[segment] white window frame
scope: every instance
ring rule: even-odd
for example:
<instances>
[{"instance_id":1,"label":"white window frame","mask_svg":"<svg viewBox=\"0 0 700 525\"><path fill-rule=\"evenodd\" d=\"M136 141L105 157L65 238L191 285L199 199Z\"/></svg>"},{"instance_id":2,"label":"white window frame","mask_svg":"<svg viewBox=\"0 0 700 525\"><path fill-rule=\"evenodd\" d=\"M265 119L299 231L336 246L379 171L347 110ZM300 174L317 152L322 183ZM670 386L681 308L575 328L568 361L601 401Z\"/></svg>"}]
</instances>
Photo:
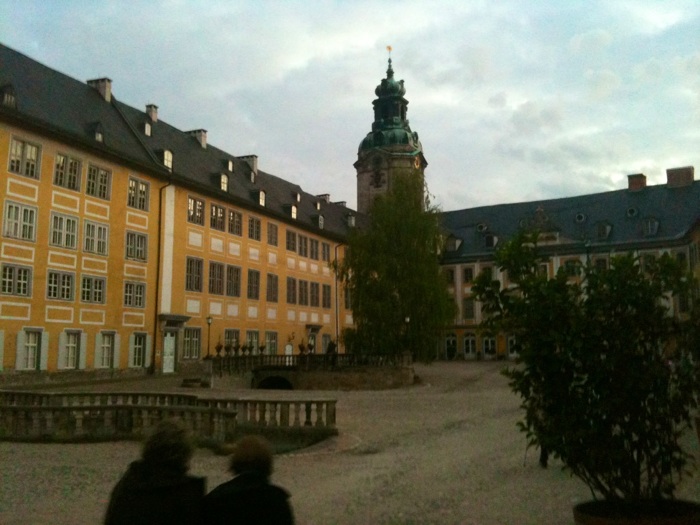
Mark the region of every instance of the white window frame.
<instances>
[{"instance_id":1,"label":"white window frame","mask_svg":"<svg viewBox=\"0 0 700 525\"><path fill-rule=\"evenodd\" d=\"M95 366L97 368L103 368L110 369L115 368L116 346L116 332L101 332L98 334L99 356L99 361L96 361Z\"/></svg>"},{"instance_id":2,"label":"white window frame","mask_svg":"<svg viewBox=\"0 0 700 525\"><path fill-rule=\"evenodd\" d=\"M7 237L33 242L36 240L36 236L38 213L38 208L11 201L7 201L5 205L3 235Z\"/></svg>"},{"instance_id":3,"label":"white window frame","mask_svg":"<svg viewBox=\"0 0 700 525\"><path fill-rule=\"evenodd\" d=\"M202 334L202 329L194 327L184 328L183 337L183 359L199 359L201 354Z\"/></svg>"},{"instance_id":4,"label":"white window frame","mask_svg":"<svg viewBox=\"0 0 700 525\"><path fill-rule=\"evenodd\" d=\"M75 273L53 270L49 270L47 274L47 299L54 300L72 301L74 299L75 281Z\"/></svg>"},{"instance_id":5,"label":"white window frame","mask_svg":"<svg viewBox=\"0 0 700 525\"><path fill-rule=\"evenodd\" d=\"M130 207L144 211L148 211L149 205L150 186L148 182L142 180L131 176L129 179L127 205Z\"/></svg>"},{"instance_id":6,"label":"white window frame","mask_svg":"<svg viewBox=\"0 0 700 525\"><path fill-rule=\"evenodd\" d=\"M261 239L261 220L256 217L249 217L248 232L248 237L253 240L260 241Z\"/></svg>"},{"instance_id":7,"label":"white window frame","mask_svg":"<svg viewBox=\"0 0 700 525\"><path fill-rule=\"evenodd\" d=\"M148 235L140 232L126 231L125 243L126 247L125 252L125 258L131 260L146 262L148 253L147 247L148 245Z\"/></svg>"},{"instance_id":8,"label":"white window frame","mask_svg":"<svg viewBox=\"0 0 700 525\"><path fill-rule=\"evenodd\" d=\"M106 295L106 280L104 277L100 277L87 275L81 275L81 302L99 304L104 304Z\"/></svg>"},{"instance_id":9,"label":"white window frame","mask_svg":"<svg viewBox=\"0 0 700 525\"><path fill-rule=\"evenodd\" d=\"M74 157L60 153L56 155L54 167L54 176L53 181L54 185L74 191L80 191L82 174L82 161Z\"/></svg>"},{"instance_id":10,"label":"white window frame","mask_svg":"<svg viewBox=\"0 0 700 525\"><path fill-rule=\"evenodd\" d=\"M202 226L204 225L205 206L205 202L201 199L192 196L188 196L188 202L187 221L190 223Z\"/></svg>"},{"instance_id":11,"label":"white window frame","mask_svg":"<svg viewBox=\"0 0 700 525\"><path fill-rule=\"evenodd\" d=\"M148 363L147 355L148 351L148 337L146 333L140 332L135 332L133 335L130 367L135 368L145 368Z\"/></svg>"},{"instance_id":12,"label":"white window frame","mask_svg":"<svg viewBox=\"0 0 700 525\"><path fill-rule=\"evenodd\" d=\"M1 264L0 289L0 293L4 295L12 295L26 297L31 297L32 293L32 273L33 269L30 267L6 263Z\"/></svg>"},{"instance_id":13,"label":"white window frame","mask_svg":"<svg viewBox=\"0 0 700 525\"><path fill-rule=\"evenodd\" d=\"M64 333L63 363L61 363L61 368L66 369L75 369L79 368L81 347L81 332L76 330L66 330Z\"/></svg>"},{"instance_id":14,"label":"white window frame","mask_svg":"<svg viewBox=\"0 0 700 525\"><path fill-rule=\"evenodd\" d=\"M85 219L83 233L84 233L83 246L83 251L89 253L106 256L108 255L109 237L109 225L87 220Z\"/></svg>"},{"instance_id":15,"label":"white window frame","mask_svg":"<svg viewBox=\"0 0 700 525\"><path fill-rule=\"evenodd\" d=\"M78 243L78 239L79 221L78 217L51 212L50 226L50 245L69 249L77 249Z\"/></svg>"},{"instance_id":16,"label":"white window frame","mask_svg":"<svg viewBox=\"0 0 700 525\"><path fill-rule=\"evenodd\" d=\"M265 341L266 353L269 355L276 355L278 352L278 335L276 331L265 331Z\"/></svg>"},{"instance_id":17,"label":"white window frame","mask_svg":"<svg viewBox=\"0 0 700 525\"><path fill-rule=\"evenodd\" d=\"M9 172L21 175L35 179L40 179L40 173L41 147L37 144L22 140L13 137L11 140L8 167Z\"/></svg>"},{"instance_id":18,"label":"white window frame","mask_svg":"<svg viewBox=\"0 0 700 525\"><path fill-rule=\"evenodd\" d=\"M145 308L146 284L142 282L138 282L126 281L124 284L124 306L132 308Z\"/></svg>"},{"instance_id":19,"label":"white window frame","mask_svg":"<svg viewBox=\"0 0 700 525\"><path fill-rule=\"evenodd\" d=\"M193 292L202 292L203 286L203 259L194 257L186 257L186 277L185 290Z\"/></svg>"},{"instance_id":20,"label":"white window frame","mask_svg":"<svg viewBox=\"0 0 700 525\"><path fill-rule=\"evenodd\" d=\"M106 200L110 200L111 192L111 186L112 172L109 170L89 163L86 186L86 194L90 196Z\"/></svg>"}]
</instances>

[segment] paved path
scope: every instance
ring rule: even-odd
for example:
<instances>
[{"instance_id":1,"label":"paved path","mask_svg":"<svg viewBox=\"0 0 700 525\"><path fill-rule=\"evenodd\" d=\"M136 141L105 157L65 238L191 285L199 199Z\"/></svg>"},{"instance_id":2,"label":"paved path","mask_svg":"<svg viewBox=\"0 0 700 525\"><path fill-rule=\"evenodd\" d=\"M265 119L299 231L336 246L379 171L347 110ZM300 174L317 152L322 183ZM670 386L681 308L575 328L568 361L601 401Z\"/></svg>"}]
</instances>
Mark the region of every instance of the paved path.
<instances>
[{"instance_id":1,"label":"paved path","mask_svg":"<svg viewBox=\"0 0 700 525\"><path fill-rule=\"evenodd\" d=\"M402 390L321 393L338 399L338 437L301 452L278 457L273 480L290 490L298 525L438 524L519 525L571 525L571 506L590 497L587 487L554 464L547 470L539 469L536 450L525 455L525 439L514 426L519 416L518 401L509 391L505 379L499 373L501 363L439 363L415 368L423 384ZM0 522L4 525L36 524L75 525L100 523L111 488L129 462L139 455L139 445L132 443L77 445L39 445L0 443ZM210 489L227 479L226 459L200 449L193 460L192 472L207 476ZM176 390L176 383L162 379L109 387L127 390ZM679 496L700 501L700 471L679 490ZM252 395L252 391L228 391L222 381L210 392L215 395ZM700 459L700 446L695 436L689 436L688 446ZM273 395L300 395L277 392Z\"/></svg>"}]
</instances>

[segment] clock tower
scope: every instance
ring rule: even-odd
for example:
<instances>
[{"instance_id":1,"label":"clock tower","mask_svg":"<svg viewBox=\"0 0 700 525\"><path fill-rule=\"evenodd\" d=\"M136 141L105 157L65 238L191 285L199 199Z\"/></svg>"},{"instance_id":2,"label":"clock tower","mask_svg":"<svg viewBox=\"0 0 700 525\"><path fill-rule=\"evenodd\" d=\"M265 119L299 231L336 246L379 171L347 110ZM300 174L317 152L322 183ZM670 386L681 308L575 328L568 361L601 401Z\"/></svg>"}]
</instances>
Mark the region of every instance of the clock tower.
<instances>
[{"instance_id":1,"label":"clock tower","mask_svg":"<svg viewBox=\"0 0 700 525\"><path fill-rule=\"evenodd\" d=\"M387 192L392 187L392 182L403 175L418 173L422 178L427 165L417 133L411 131L406 115L408 102L404 97L405 93L404 80L395 81L391 58L389 58L386 78L381 80L375 91L377 98L373 101L374 119L371 130L360 144L358 152L358 159L354 164L357 174L357 210L361 213L368 213L374 198Z\"/></svg>"}]
</instances>

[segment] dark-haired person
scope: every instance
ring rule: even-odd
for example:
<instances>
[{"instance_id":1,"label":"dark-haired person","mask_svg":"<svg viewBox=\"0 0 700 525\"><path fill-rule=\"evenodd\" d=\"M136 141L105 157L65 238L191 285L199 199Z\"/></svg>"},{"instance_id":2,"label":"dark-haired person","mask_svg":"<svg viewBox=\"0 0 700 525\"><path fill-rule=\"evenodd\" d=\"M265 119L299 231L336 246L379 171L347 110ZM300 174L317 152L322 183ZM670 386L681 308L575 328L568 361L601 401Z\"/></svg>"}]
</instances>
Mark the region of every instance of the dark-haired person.
<instances>
[{"instance_id":1,"label":"dark-haired person","mask_svg":"<svg viewBox=\"0 0 700 525\"><path fill-rule=\"evenodd\" d=\"M194 446L185 428L177 421L167 420L160 423L144 445L141 460L133 461L112 492L104 523L108 525L197 525L202 523L202 502L206 490L204 478L187 475L189 463L194 451Z\"/></svg>"},{"instance_id":2,"label":"dark-haired person","mask_svg":"<svg viewBox=\"0 0 700 525\"><path fill-rule=\"evenodd\" d=\"M289 501L290 494L282 488L270 483L269 479L272 472L273 460L272 448L265 439L255 436L246 436L237 442L231 457L229 470L234 476L231 480L220 485L206 496L204 501L205 525L294 525L293 513Z\"/></svg>"}]
</instances>

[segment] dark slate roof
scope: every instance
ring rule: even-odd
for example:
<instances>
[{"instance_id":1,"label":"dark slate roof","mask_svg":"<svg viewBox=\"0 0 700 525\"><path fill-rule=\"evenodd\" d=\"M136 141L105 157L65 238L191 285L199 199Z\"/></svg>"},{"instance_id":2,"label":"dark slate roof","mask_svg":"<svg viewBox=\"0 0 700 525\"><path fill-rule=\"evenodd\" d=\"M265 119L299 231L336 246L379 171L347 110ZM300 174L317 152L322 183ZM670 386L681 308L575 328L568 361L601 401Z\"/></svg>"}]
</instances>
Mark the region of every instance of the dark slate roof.
<instances>
[{"instance_id":1,"label":"dark slate roof","mask_svg":"<svg viewBox=\"0 0 700 525\"><path fill-rule=\"evenodd\" d=\"M632 250L684 243L684 239L700 217L700 180L684 187L669 187L665 184L646 187L638 191L622 190L564 198L480 207L441 213L442 224L447 233L462 242L456 250L444 252L443 262L450 263L491 258L496 248L488 246L488 235L496 236L499 243L512 236L521 228L556 234L558 241L543 245L546 250L559 253L608 252L612 250ZM651 236L645 229L645 222L657 220L658 228Z\"/></svg>"},{"instance_id":2,"label":"dark slate roof","mask_svg":"<svg viewBox=\"0 0 700 525\"><path fill-rule=\"evenodd\" d=\"M209 144L204 149L197 138L172 126L160 119L152 123L146 112L132 107L117 100L113 93L111 103L107 102L95 88L49 68L20 53L0 44L0 87L11 85L16 95L16 110L0 106L0 116L57 135L64 140L89 149L99 154L110 155L135 165L153 175L171 179L184 186L205 194L289 223L298 228L325 234L342 240L348 233L347 215L357 213L345 206L304 192L298 185L257 169L255 181L251 182L252 161L230 154ZM172 175L162 163L162 150L170 150L173 155ZM94 141L94 129L97 122L101 124L104 135L104 143ZM220 174L229 174L229 188L226 193L220 189ZM291 219L289 208L293 203L298 206L297 219ZM266 192L266 204L264 208L259 205L259 190ZM151 123L151 135L147 136L144 131L145 122ZM323 232L318 227L318 215L324 218ZM233 173L228 172L228 160L234 163ZM300 201L296 203L296 194L302 195ZM320 209L316 209L316 202L320 202Z\"/></svg>"}]
</instances>

